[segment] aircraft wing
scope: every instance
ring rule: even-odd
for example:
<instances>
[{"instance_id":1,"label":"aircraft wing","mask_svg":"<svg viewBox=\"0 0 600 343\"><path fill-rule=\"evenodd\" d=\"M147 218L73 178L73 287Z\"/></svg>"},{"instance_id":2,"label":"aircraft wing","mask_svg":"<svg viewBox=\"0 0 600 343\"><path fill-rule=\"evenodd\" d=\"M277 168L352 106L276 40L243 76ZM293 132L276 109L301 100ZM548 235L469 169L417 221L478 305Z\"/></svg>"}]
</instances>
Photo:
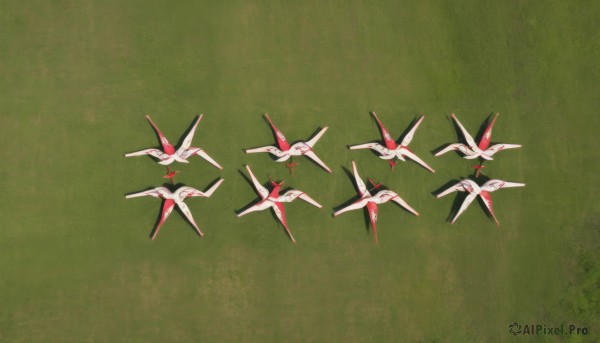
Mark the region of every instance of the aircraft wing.
<instances>
[{"instance_id":1,"label":"aircraft wing","mask_svg":"<svg viewBox=\"0 0 600 343\"><path fill-rule=\"evenodd\" d=\"M492 146L488 148L484 151L483 155L491 157L495 154L500 151L510 149L519 148L523 145L517 144L512 144L500 143Z\"/></svg>"},{"instance_id":2,"label":"aircraft wing","mask_svg":"<svg viewBox=\"0 0 600 343\"><path fill-rule=\"evenodd\" d=\"M382 138L385 144L388 149L393 150L397 147L396 142L392 138L388 131L380 120L375 112L371 112L372 115L375 119L377 123L381 133Z\"/></svg>"},{"instance_id":3,"label":"aircraft wing","mask_svg":"<svg viewBox=\"0 0 600 343\"><path fill-rule=\"evenodd\" d=\"M267 189L260 184L252 172L249 165L246 165L246 168L249 173L250 176L253 183L254 187L261 198L263 199L267 198L269 193Z\"/></svg>"},{"instance_id":4,"label":"aircraft wing","mask_svg":"<svg viewBox=\"0 0 600 343\"><path fill-rule=\"evenodd\" d=\"M145 196L151 196L151 197L167 199L171 197L173 195L172 194L167 188L163 187L156 187L156 188L126 195L126 199Z\"/></svg>"},{"instance_id":5,"label":"aircraft wing","mask_svg":"<svg viewBox=\"0 0 600 343\"><path fill-rule=\"evenodd\" d=\"M159 149L153 148L148 148L150 149L146 149L131 153L125 154L125 157L141 156L145 155L149 155L158 159L162 161L167 159L171 156Z\"/></svg>"},{"instance_id":6,"label":"aircraft wing","mask_svg":"<svg viewBox=\"0 0 600 343\"><path fill-rule=\"evenodd\" d=\"M490 143L492 134L492 129L495 122L499 114L500 113L496 113L490 124L488 125L483 134L480 140L479 147L482 150L486 150L488 147Z\"/></svg>"},{"instance_id":7,"label":"aircraft wing","mask_svg":"<svg viewBox=\"0 0 600 343\"><path fill-rule=\"evenodd\" d=\"M264 152L269 153L279 158L283 158L287 156L286 160L288 157L289 159L289 152L283 151L273 146L265 146L261 147L255 148L245 150L246 153L262 153Z\"/></svg>"},{"instance_id":8,"label":"aircraft wing","mask_svg":"<svg viewBox=\"0 0 600 343\"><path fill-rule=\"evenodd\" d=\"M293 243L297 243L296 242L288 226L286 221L285 210L282 204L280 203L272 203L272 208L277 217L280 221L284 227L286 231Z\"/></svg>"},{"instance_id":9,"label":"aircraft wing","mask_svg":"<svg viewBox=\"0 0 600 343\"><path fill-rule=\"evenodd\" d=\"M170 154L174 154L175 150L172 144L171 145L165 135L161 132L151 119L149 115L146 115L147 120L148 120L158 136L162 146L165 153Z\"/></svg>"},{"instance_id":10,"label":"aircraft wing","mask_svg":"<svg viewBox=\"0 0 600 343\"><path fill-rule=\"evenodd\" d=\"M453 192L459 191L462 192L466 191L470 193L475 192L475 193L479 193L480 189L480 187L473 181L469 179L465 179L455 184L436 196L438 198L442 197Z\"/></svg>"},{"instance_id":11,"label":"aircraft wing","mask_svg":"<svg viewBox=\"0 0 600 343\"><path fill-rule=\"evenodd\" d=\"M394 150L391 150L378 143L364 143L366 144L362 144L351 146L348 148L351 150L366 149L370 149L378 153L382 159L387 160L393 159L395 156L396 158Z\"/></svg>"},{"instance_id":12,"label":"aircraft wing","mask_svg":"<svg viewBox=\"0 0 600 343\"><path fill-rule=\"evenodd\" d=\"M305 156L311 159L320 166L327 171L327 172L332 173L332 170L316 155L313 151L309 151L303 154Z\"/></svg>"},{"instance_id":13,"label":"aircraft wing","mask_svg":"<svg viewBox=\"0 0 600 343\"><path fill-rule=\"evenodd\" d=\"M181 210L184 215L190 223L194 228L198 235L203 236L203 234L195 222L191 212L188 206L182 201L177 201L176 203Z\"/></svg>"},{"instance_id":14,"label":"aircraft wing","mask_svg":"<svg viewBox=\"0 0 600 343\"><path fill-rule=\"evenodd\" d=\"M478 195L478 193L470 193L465 199L462 204L461 206L453 218L451 222L453 224L457 219L468 207Z\"/></svg>"},{"instance_id":15,"label":"aircraft wing","mask_svg":"<svg viewBox=\"0 0 600 343\"><path fill-rule=\"evenodd\" d=\"M483 201L487 209L493 218L497 225L499 225L499 223L493 211L492 204L492 200L488 192L486 191L482 191L479 195Z\"/></svg>"},{"instance_id":16,"label":"aircraft wing","mask_svg":"<svg viewBox=\"0 0 600 343\"><path fill-rule=\"evenodd\" d=\"M286 151L290 149L290 146L282 132L277 128L271 120L267 113L265 113L265 117L269 123L274 133L279 147L282 151Z\"/></svg>"},{"instance_id":17,"label":"aircraft wing","mask_svg":"<svg viewBox=\"0 0 600 343\"><path fill-rule=\"evenodd\" d=\"M386 196L390 198L389 199L388 201L392 201L396 203L416 216L419 216L419 213L414 209L404 200L396 193L392 191L386 190L385 191L381 191L377 194L374 196L377 197L381 194Z\"/></svg>"},{"instance_id":18,"label":"aircraft wing","mask_svg":"<svg viewBox=\"0 0 600 343\"><path fill-rule=\"evenodd\" d=\"M333 213L334 217L338 216L339 215L348 211L357 210L362 208L368 205L369 203L369 199L365 198L360 198L362 199L359 199L353 203L345 207L340 209L337 211Z\"/></svg>"},{"instance_id":19,"label":"aircraft wing","mask_svg":"<svg viewBox=\"0 0 600 343\"><path fill-rule=\"evenodd\" d=\"M406 148L400 148L398 152L396 152L400 155L404 155L416 162L428 170L433 173L436 171L432 168L425 162L415 154L413 152Z\"/></svg>"},{"instance_id":20,"label":"aircraft wing","mask_svg":"<svg viewBox=\"0 0 600 343\"><path fill-rule=\"evenodd\" d=\"M468 132L462 125L457 118L453 113L451 116L457 124L459 127L467 143L472 150L477 151L479 150L479 148L473 139Z\"/></svg>"},{"instance_id":21,"label":"aircraft wing","mask_svg":"<svg viewBox=\"0 0 600 343\"><path fill-rule=\"evenodd\" d=\"M309 196L303 192L302 191L294 190L290 190L276 199L276 202L291 202L298 198L299 198L319 208L322 208L322 205L321 205Z\"/></svg>"},{"instance_id":22,"label":"aircraft wing","mask_svg":"<svg viewBox=\"0 0 600 343\"><path fill-rule=\"evenodd\" d=\"M370 196L372 196L371 195L358 173L355 162L353 161L352 160L353 172L355 177L356 185L359 193L363 198L365 195Z\"/></svg>"},{"instance_id":23,"label":"aircraft wing","mask_svg":"<svg viewBox=\"0 0 600 343\"><path fill-rule=\"evenodd\" d=\"M175 196L180 202L187 198L192 197L210 197L216 190L224 181L224 179L220 179L205 192L199 190L188 186L181 187L175 192Z\"/></svg>"},{"instance_id":24,"label":"aircraft wing","mask_svg":"<svg viewBox=\"0 0 600 343\"><path fill-rule=\"evenodd\" d=\"M313 137L309 140L304 143L308 145L308 146L312 148L323 135L328 129L328 127L324 127Z\"/></svg>"},{"instance_id":25,"label":"aircraft wing","mask_svg":"<svg viewBox=\"0 0 600 343\"><path fill-rule=\"evenodd\" d=\"M413 126L403 139L400 144L402 146L408 146L412 140L417 129L419 125L420 125L424 118L423 114Z\"/></svg>"},{"instance_id":26,"label":"aircraft wing","mask_svg":"<svg viewBox=\"0 0 600 343\"><path fill-rule=\"evenodd\" d=\"M205 192L204 191L202 196L206 197L210 197L216 190L225 180L222 178L220 179L206 191Z\"/></svg>"},{"instance_id":27,"label":"aircraft wing","mask_svg":"<svg viewBox=\"0 0 600 343\"><path fill-rule=\"evenodd\" d=\"M185 199L189 197L198 196L203 196L202 192L194 188L188 186L184 186L177 189L177 190L174 194L176 199L180 200L178 201L182 201Z\"/></svg>"},{"instance_id":28,"label":"aircraft wing","mask_svg":"<svg viewBox=\"0 0 600 343\"><path fill-rule=\"evenodd\" d=\"M526 185L523 183L519 183L509 182L497 179L491 179L481 186L481 190L484 191L489 192L493 192L499 189L504 188L520 187L524 187Z\"/></svg>"},{"instance_id":29,"label":"aircraft wing","mask_svg":"<svg viewBox=\"0 0 600 343\"><path fill-rule=\"evenodd\" d=\"M211 164L221 170L223 170L223 167L205 152L202 148L196 147L191 147L189 148L182 151L181 152L181 148L177 153L181 159L186 160L190 157L194 155L198 155L200 157L204 159Z\"/></svg>"},{"instance_id":30,"label":"aircraft wing","mask_svg":"<svg viewBox=\"0 0 600 343\"><path fill-rule=\"evenodd\" d=\"M154 240L160 229L173 210L175 204L174 200L170 199L166 199L163 203L161 210L161 216L159 221L155 228L151 234L151 239Z\"/></svg>"},{"instance_id":31,"label":"aircraft wing","mask_svg":"<svg viewBox=\"0 0 600 343\"><path fill-rule=\"evenodd\" d=\"M182 153L190 147L195 133L195 131L199 123L203 116L203 114L200 114L195 121L195 122L192 128L189 132L179 148L178 147L177 153L181 155Z\"/></svg>"}]
</instances>

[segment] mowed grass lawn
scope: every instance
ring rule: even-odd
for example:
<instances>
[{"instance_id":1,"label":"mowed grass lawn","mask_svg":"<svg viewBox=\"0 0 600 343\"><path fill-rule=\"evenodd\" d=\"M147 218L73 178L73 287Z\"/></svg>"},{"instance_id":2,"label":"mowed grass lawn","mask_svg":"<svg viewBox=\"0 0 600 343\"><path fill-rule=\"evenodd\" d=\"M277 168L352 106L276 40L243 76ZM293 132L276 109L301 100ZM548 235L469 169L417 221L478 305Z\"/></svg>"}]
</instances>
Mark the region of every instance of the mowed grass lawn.
<instances>
[{"instance_id":1,"label":"mowed grass lawn","mask_svg":"<svg viewBox=\"0 0 600 343\"><path fill-rule=\"evenodd\" d=\"M150 342L192 341L203 342L290 342L513 341L507 325L514 322L552 326L575 324L589 329L588 336L537 336L537 340L600 340L599 288L600 210L598 199L598 64L600 4L592 1L503 2L431 1L405 3L396 1L125 1L76 1L4 1L0 6L0 135L3 141L0 210L0 341L15 342ZM177 181L202 190L220 176L226 181L212 198L187 201L205 236L200 239L179 213L174 211L154 242L149 239L161 202L151 198L125 199L124 194L163 184L165 169L146 157L124 159L122 154L159 144L144 116L148 113L172 142L177 142L199 113L205 114L193 140L225 167L222 172L195 156L188 165L176 164ZM483 172L490 177L528 184L525 188L505 189L492 194L499 227L474 203L453 226L447 222L455 196L437 199L431 194L449 181L470 175L473 163L451 153L435 158L430 151L457 140L457 132L448 118L453 111L474 135L490 113L500 112L492 141L523 144L523 148L499 153ZM300 201L287 205L288 222L298 243L293 245L269 212L259 212L237 219L234 213L258 197L243 176L248 163L262 183L269 175L307 193L325 206L321 210ZM378 227L379 245L374 244L361 210L333 218L331 210L357 195L347 170L355 159L363 178L371 177L397 192L422 215L415 217L391 203L380 207ZM273 135L261 115L267 111L291 142L309 137L319 126L331 127L314 149L334 171L330 175L302 157L293 175L266 155L245 155L242 149L274 143ZM381 139L368 111L376 111L392 134L398 138L421 113L426 116L410 148L438 171L433 175L413 162L400 163L393 172L370 151L349 151L346 146Z\"/></svg>"}]
</instances>

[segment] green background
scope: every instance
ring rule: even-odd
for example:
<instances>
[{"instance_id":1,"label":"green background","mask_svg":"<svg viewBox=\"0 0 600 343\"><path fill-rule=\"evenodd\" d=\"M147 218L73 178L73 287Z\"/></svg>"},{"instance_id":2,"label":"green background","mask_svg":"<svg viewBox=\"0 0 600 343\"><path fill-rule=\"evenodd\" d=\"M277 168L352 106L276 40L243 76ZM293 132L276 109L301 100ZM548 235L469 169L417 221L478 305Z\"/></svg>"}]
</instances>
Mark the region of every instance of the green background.
<instances>
[{"instance_id":1,"label":"green background","mask_svg":"<svg viewBox=\"0 0 600 343\"><path fill-rule=\"evenodd\" d=\"M0 210L0 340L14 342L49 341L117 341L288 342L514 341L507 327L512 322L548 325L573 324L589 328L588 336L535 337L540 340L598 340L600 328L600 208L598 199L598 68L600 5L593 1L221 1L2 1L0 2L0 135L3 141ZM219 176L226 181L211 198L194 198L187 201L205 236L200 239L179 213L173 212L154 242L149 239L161 202L151 198L125 200L124 194L160 185L165 169L146 157L124 158L124 153L159 145L143 115L149 114L171 141L177 142L199 112L205 114L193 140L226 168L222 172L195 156L188 165L176 164L177 181L203 190ZM491 113L500 112L492 141L523 144L523 148L499 153L483 172L490 177L526 183L528 187L502 190L492 194L499 227L474 203L453 226L447 222L455 196L436 199L431 193L452 180L472 174L471 162L451 153L435 158L430 151L458 139L449 117L453 111L473 135ZM241 173L248 162L262 183L269 175L307 193L325 206L320 210L301 201L286 206L288 222L298 243L293 245L268 211L237 218L234 212L258 198ZM332 219L332 209L357 195L345 169L355 159L362 176L383 182L422 214L416 218L392 203L380 207L378 227L379 245L374 244L361 210ZM306 139L321 125L330 127L314 150L335 171L330 175L302 157L293 175L265 154L245 155L241 149L274 143L273 135L261 116L267 111L290 141ZM426 116L410 148L438 171L433 175L413 162L400 163L394 171L369 151L350 151L345 146L381 139L368 111L376 111L392 135L398 138L421 113Z\"/></svg>"}]
</instances>

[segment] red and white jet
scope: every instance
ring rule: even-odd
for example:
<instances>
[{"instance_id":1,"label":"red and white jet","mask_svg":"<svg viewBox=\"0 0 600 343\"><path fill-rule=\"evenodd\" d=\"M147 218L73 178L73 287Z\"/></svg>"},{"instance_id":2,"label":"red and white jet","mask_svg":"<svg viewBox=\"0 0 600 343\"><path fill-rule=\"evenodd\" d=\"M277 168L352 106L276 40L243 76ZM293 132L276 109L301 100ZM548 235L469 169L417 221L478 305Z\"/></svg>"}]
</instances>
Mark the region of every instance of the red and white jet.
<instances>
[{"instance_id":1,"label":"red and white jet","mask_svg":"<svg viewBox=\"0 0 600 343\"><path fill-rule=\"evenodd\" d=\"M457 191L464 192L468 192L469 194L465 199L457 212L451 221L452 225L457 219L467 208L477 196L480 196L483 202L496 223L498 226L499 224L493 211L490 193L502 188L520 187L524 187L525 183L517 183L494 179L490 179L481 186L469 179L464 179L436 196L438 198L442 197L450 193Z\"/></svg>"},{"instance_id":2,"label":"red and white jet","mask_svg":"<svg viewBox=\"0 0 600 343\"><path fill-rule=\"evenodd\" d=\"M203 234L196 224L188 207L184 202L185 199L192 197L210 197L225 179L220 179L205 192L203 192L191 187L185 186L178 188L174 193L165 187L159 187L149 190L126 195L126 199L145 196L150 196L155 198L159 198L164 200L162 205L160 221L152 232L151 237L152 241L155 238L162 225L171 213L175 205L179 207L184 215L194 228L198 234L198 235L203 236Z\"/></svg>"},{"instance_id":3,"label":"red and white jet","mask_svg":"<svg viewBox=\"0 0 600 343\"><path fill-rule=\"evenodd\" d=\"M398 204L416 216L420 214L409 205L396 193L390 190L384 190L380 191L373 196L371 194L360 177L359 175L354 161L352 161L352 166L358 192L361 198L349 205L333 213L334 217L348 211L360 209L366 206L368 211L370 221L376 244L378 240L377 237L376 224L378 217L377 215L378 211L377 205L392 201ZM375 184L369 179L372 185L377 189L379 188L380 184Z\"/></svg>"},{"instance_id":4,"label":"red and white jet","mask_svg":"<svg viewBox=\"0 0 600 343\"><path fill-rule=\"evenodd\" d=\"M277 162L283 162L288 160L292 156L305 156L311 159L331 174L332 170L314 153L313 148L317 142L328 129L328 127L323 128L311 139L307 141L300 141L290 146L282 132L274 125L267 113L264 114L271 127L275 135L278 147L272 146L267 146L245 150L246 153L259 153L266 152L278 157Z\"/></svg>"},{"instance_id":5,"label":"red and white jet","mask_svg":"<svg viewBox=\"0 0 600 343\"><path fill-rule=\"evenodd\" d=\"M405 156L416 162L431 172L436 172L432 168L409 149L408 146L412 140L418 127L424 118L422 115L404 137L400 144L396 143L387 130L378 118L375 112L371 112L378 124L385 146L378 143L367 143L358 145L354 145L349 147L351 150L364 149L371 149L380 154L380 158L388 161L393 170L397 162L392 159L397 158L402 161L405 161Z\"/></svg>"},{"instance_id":6,"label":"red and white jet","mask_svg":"<svg viewBox=\"0 0 600 343\"><path fill-rule=\"evenodd\" d=\"M467 144L457 143L451 144L434 155L439 156L453 150L457 150L464 154L464 159L473 159L480 157L485 160L493 160L492 156L501 150L519 148L521 144L509 144L501 143L490 146L492 132L492 128L499 114L497 112L493 119L484 132L478 145L469 134L456 117L453 112L451 116L459 127Z\"/></svg>"},{"instance_id":7,"label":"red and white jet","mask_svg":"<svg viewBox=\"0 0 600 343\"><path fill-rule=\"evenodd\" d=\"M320 204L303 192L298 190L290 190L282 195L278 195L284 182L277 183L270 179L271 184L273 188L270 192L258 182L248 165L245 166L250 176L256 190L261 199L258 203L237 214L238 218L251 212L260 211L270 208L272 209L284 227L293 243L297 243L291 233L286 221L285 211L283 203L287 202L291 202L298 198L299 198L319 208L323 208Z\"/></svg>"},{"instance_id":8,"label":"red and white jet","mask_svg":"<svg viewBox=\"0 0 600 343\"><path fill-rule=\"evenodd\" d=\"M125 154L126 157L149 155L159 160L158 164L165 165L169 165L175 161L183 163L189 163L188 158L194 155L197 155L203 158L214 166L222 170L223 168L202 149L198 147L191 147L191 145L196 128L203 116L202 114L197 117L193 126L181 145L176 151L173 146L153 122L148 115L146 117L159 137L162 149L151 148L131 153Z\"/></svg>"}]
</instances>

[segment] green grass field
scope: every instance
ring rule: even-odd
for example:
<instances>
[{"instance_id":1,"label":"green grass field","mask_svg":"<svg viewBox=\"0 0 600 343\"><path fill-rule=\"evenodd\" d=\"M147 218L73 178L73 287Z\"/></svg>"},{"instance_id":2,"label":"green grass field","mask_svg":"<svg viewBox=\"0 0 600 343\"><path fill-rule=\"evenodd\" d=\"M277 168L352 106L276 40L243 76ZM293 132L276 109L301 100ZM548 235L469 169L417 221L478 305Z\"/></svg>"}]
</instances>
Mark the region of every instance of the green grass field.
<instances>
[{"instance_id":1,"label":"green grass field","mask_svg":"<svg viewBox=\"0 0 600 343\"><path fill-rule=\"evenodd\" d=\"M600 212L598 170L599 87L600 5L592 1L503 2L439 1L223 1L58 1L0 2L0 136L3 140L0 209L0 341L13 342L335 342L434 342L600 341ZM202 190L220 176L226 181L212 198L187 201L205 236L200 239L179 213L172 214L154 242L149 239L161 202L151 198L125 200L124 194L163 184L164 168L146 157L124 158L122 154L159 144L144 116L148 113L170 140L177 142L199 112L205 114L193 140L226 168L221 172L196 156L188 165L177 164L178 181ZM483 171L490 177L528 183L526 188L501 190L493 195L498 228L475 203L452 226L447 221L455 196L437 199L431 193L449 181L472 174L472 163L453 153L434 158L431 151L458 138L449 116L453 111L473 134L490 113L500 112L492 140L523 144L524 148L500 153ZM320 210L300 201L287 205L288 222L298 243L293 245L269 212L259 212L238 219L234 213L258 197L241 175L247 162L262 182L270 175L308 193L325 206ZM363 177L380 181L397 192L422 215L415 218L391 203L380 207L378 227L379 245L375 245L360 210L332 218L332 209L356 195L353 184L344 171L355 160ZM274 143L270 129L261 117L267 111L290 141L308 138L319 126L331 126L314 150L335 171L330 175L303 158L292 177L284 166L264 154L246 155L241 149ZM393 136L399 136L420 113L426 115L410 148L438 171L433 175L412 162L400 163L394 172L371 152L347 150L346 145L381 139L368 111L376 111ZM589 328L588 336L512 337L507 328L510 323L554 325L573 324Z\"/></svg>"}]
</instances>

